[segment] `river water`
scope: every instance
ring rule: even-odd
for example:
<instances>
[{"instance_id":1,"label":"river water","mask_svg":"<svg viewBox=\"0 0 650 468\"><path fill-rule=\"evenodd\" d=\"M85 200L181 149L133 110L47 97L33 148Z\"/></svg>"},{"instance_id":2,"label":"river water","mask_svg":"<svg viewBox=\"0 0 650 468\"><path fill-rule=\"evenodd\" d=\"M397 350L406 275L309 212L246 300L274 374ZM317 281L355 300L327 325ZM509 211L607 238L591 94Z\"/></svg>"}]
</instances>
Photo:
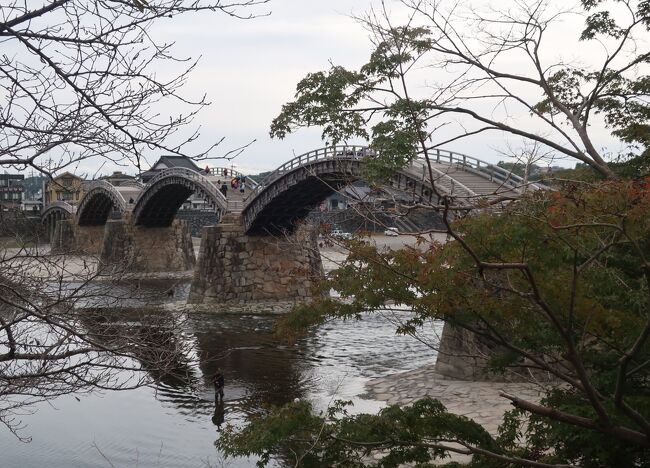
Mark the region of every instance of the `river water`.
<instances>
[{"instance_id":1,"label":"river water","mask_svg":"<svg viewBox=\"0 0 650 468\"><path fill-rule=\"evenodd\" d=\"M223 424L243 425L247 417L273 405L281 405L297 398L310 400L317 408L324 408L334 399L352 399L355 411L375 412L384 404L362 398L365 382L369 379L430 364L435 360L435 351L414 338L395 334L395 316L388 312L363 316L359 321L332 321L311 331L307 336L291 345L273 336L273 326L276 316L193 314L188 315L183 329L175 332L179 338L190 343L192 351L182 364L183 372L190 375L189 382L165 378L157 385L127 391L63 397L35 407L33 413L21 416L27 426L22 433L32 437L31 443L21 442L5 430L0 433L0 467L34 468L119 467L251 467L256 461L251 459L225 459L213 446ZM224 406L215 405L213 388L209 380L219 366L227 379ZM421 337L434 344L441 330L439 324L431 324ZM164 283L148 287L163 291L168 287ZM133 320L127 315L113 320ZM182 294L188 289L184 286L176 289Z\"/></svg>"}]
</instances>

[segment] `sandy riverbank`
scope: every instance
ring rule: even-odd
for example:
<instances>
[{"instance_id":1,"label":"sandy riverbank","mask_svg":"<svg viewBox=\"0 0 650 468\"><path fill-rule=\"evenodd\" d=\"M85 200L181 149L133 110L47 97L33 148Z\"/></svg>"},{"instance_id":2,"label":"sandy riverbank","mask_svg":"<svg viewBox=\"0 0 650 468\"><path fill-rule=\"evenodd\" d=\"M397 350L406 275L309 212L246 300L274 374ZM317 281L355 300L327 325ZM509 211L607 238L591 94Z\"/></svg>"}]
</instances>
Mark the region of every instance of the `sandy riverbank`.
<instances>
[{"instance_id":1,"label":"sandy riverbank","mask_svg":"<svg viewBox=\"0 0 650 468\"><path fill-rule=\"evenodd\" d=\"M398 249L407 246L418 248L417 237L408 235L388 236L381 234L376 234L363 239L374 244L380 249ZM338 245L336 244L329 246L323 245L320 250L324 270L326 273L335 269L347 256L347 252L343 242ZM441 242L445 242L446 236L441 234L431 234L424 237L427 239L435 240ZM422 248L425 244L423 244L418 247Z\"/></svg>"}]
</instances>

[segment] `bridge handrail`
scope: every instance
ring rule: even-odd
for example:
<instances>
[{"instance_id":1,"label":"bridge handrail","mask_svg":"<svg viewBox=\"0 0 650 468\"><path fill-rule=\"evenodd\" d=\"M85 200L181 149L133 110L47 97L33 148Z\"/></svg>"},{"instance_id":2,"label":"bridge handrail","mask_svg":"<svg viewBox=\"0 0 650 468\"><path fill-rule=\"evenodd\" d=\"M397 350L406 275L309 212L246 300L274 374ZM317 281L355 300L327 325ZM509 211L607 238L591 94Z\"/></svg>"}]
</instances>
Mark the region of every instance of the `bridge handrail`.
<instances>
[{"instance_id":1,"label":"bridge handrail","mask_svg":"<svg viewBox=\"0 0 650 468\"><path fill-rule=\"evenodd\" d=\"M526 185L534 190L547 189L543 184L529 182L525 183L523 178L503 168L471 156L442 149L435 149L429 157L432 162L445 163L456 165L496 183L512 188L519 188ZM286 162L264 178L260 184L251 191L247 199L247 203L251 202L266 187L274 182L285 174L305 164L319 160L332 159L364 158L375 154L373 150L367 146L353 145L338 145L336 146L320 148L297 156ZM435 172L452 181L456 185L467 191L470 196L476 196L475 192L457 180L442 171L433 168ZM418 155L417 159L423 162L425 159L423 155Z\"/></svg>"},{"instance_id":2,"label":"bridge handrail","mask_svg":"<svg viewBox=\"0 0 650 468\"><path fill-rule=\"evenodd\" d=\"M321 160L345 159L354 158L363 158L371 154L372 150L368 146L352 145L337 145L335 146L320 148L300 155L289 160L269 174L250 192L247 201L251 201L266 187L281 177L286 173L304 165L304 164Z\"/></svg>"},{"instance_id":3,"label":"bridge handrail","mask_svg":"<svg viewBox=\"0 0 650 468\"><path fill-rule=\"evenodd\" d=\"M447 179L452 183L452 187L457 186L466 191L468 196L472 197L477 196L476 192L475 192L468 187L452 177L448 174L434 167L430 169L441 177ZM423 181L426 179L424 171L427 169L426 163L422 165L423 171Z\"/></svg>"},{"instance_id":4,"label":"bridge handrail","mask_svg":"<svg viewBox=\"0 0 650 468\"><path fill-rule=\"evenodd\" d=\"M256 188L259 184L253 179L248 175L242 173L238 170L226 167L214 167L210 169L210 175L214 176L225 177L230 177L232 176L237 177L237 176L246 178L246 182L252 189ZM226 176L224 174L224 170L227 170L228 175Z\"/></svg>"},{"instance_id":5,"label":"bridge handrail","mask_svg":"<svg viewBox=\"0 0 650 468\"><path fill-rule=\"evenodd\" d=\"M61 208L66 211L72 214L75 214L76 212L77 207L66 202L62 201L57 201L49 204L45 206L43 210L43 214L48 210L52 208Z\"/></svg>"},{"instance_id":6,"label":"bridge handrail","mask_svg":"<svg viewBox=\"0 0 650 468\"><path fill-rule=\"evenodd\" d=\"M512 187L520 187L527 185L534 190L548 189L545 185L537 183L525 182L522 177L495 164L489 163L474 157L463 154L441 149L435 149L429 159L439 163L444 163L448 162L453 165L454 164L480 172L482 176L487 178L492 181L500 183ZM418 159L424 159L423 155L419 155Z\"/></svg>"},{"instance_id":7,"label":"bridge handrail","mask_svg":"<svg viewBox=\"0 0 650 468\"><path fill-rule=\"evenodd\" d=\"M174 176L178 176L185 177L200 183L201 186L213 197L220 202L223 209L227 209L227 199L207 177L199 172L191 169L174 167L176 168L168 168L160 170L152 179L150 179L145 189L140 194L135 204L138 204L140 197L144 196L148 192L147 188L152 186L161 179Z\"/></svg>"},{"instance_id":8,"label":"bridge handrail","mask_svg":"<svg viewBox=\"0 0 650 468\"><path fill-rule=\"evenodd\" d=\"M118 196L119 198L116 200L119 205L119 211L123 212L126 211L127 205L126 201L120 192L115 188L117 187L104 180L98 180L93 180L87 183L84 197L79 201L79 206L81 206L88 195L91 191L97 188L101 188L105 190Z\"/></svg>"}]
</instances>

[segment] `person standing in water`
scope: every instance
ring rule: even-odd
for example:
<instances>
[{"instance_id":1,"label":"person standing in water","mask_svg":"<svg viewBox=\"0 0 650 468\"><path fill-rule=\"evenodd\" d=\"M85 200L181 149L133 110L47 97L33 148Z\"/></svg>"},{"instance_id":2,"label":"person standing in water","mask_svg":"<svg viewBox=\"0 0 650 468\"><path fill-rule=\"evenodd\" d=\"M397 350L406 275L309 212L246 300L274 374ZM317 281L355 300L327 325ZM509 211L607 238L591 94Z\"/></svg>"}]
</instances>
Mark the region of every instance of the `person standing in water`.
<instances>
[{"instance_id":1,"label":"person standing in water","mask_svg":"<svg viewBox=\"0 0 650 468\"><path fill-rule=\"evenodd\" d=\"M215 390L215 401L218 402L220 401L223 402L224 392L224 388L225 384L224 377L220 369L217 369L213 379L213 382Z\"/></svg>"}]
</instances>

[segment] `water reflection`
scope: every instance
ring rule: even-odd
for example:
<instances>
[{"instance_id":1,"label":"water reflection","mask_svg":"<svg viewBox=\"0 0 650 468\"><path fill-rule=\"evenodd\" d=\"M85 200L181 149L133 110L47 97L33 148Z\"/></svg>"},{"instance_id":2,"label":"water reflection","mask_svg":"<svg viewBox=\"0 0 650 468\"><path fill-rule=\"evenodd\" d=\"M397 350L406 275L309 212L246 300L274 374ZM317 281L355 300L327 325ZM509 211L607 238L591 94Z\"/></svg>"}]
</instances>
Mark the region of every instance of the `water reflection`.
<instances>
[{"instance_id":1,"label":"water reflection","mask_svg":"<svg viewBox=\"0 0 650 468\"><path fill-rule=\"evenodd\" d=\"M204 377L204 386L212 386L211 378L220 367L226 378L226 399L247 399L251 408L264 404L281 405L303 395L304 384L299 371L294 365L296 356L292 348L284 346L273 336L273 319L253 316L225 316L219 317L202 314L191 316L190 321L193 325L201 372Z\"/></svg>"},{"instance_id":2,"label":"water reflection","mask_svg":"<svg viewBox=\"0 0 650 468\"><path fill-rule=\"evenodd\" d=\"M172 312L108 311L95 309L84 311L84 326L97 337L122 335L133 341L132 355L150 372L157 384L133 391L98 394L83 397L78 401L72 397L62 397L47 405L42 405L35 414L24 418L34 442L24 445L5 432L0 437L3 467L87 467L108 466L106 458L116 466L135 466L186 467L221 466L244 467L254 466L254 460L241 459L224 462L213 446L224 424L243 424L248 416L259 413L272 405L280 405L298 398L312 401L322 408L334 398L353 399L360 410L376 410L380 404L359 398L365 381L369 378L416 367L431 362L434 356L430 349L411 338L396 336L391 318L378 315L365 316L360 322L334 321L322 327L306 338L291 346L277 340L272 333L274 317L208 314L185 315ZM215 402L212 378L218 367L223 371L226 382L224 402ZM174 355L169 370L160 374L155 363ZM154 345L167 347L167 354L151 354ZM165 290L166 284L156 283L154 293ZM432 327L428 338L434 341L437 335Z\"/></svg>"},{"instance_id":3,"label":"water reflection","mask_svg":"<svg viewBox=\"0 0 650 468\"><path fill-rule=\"evenodd\" d=\"M212 418L212 421L215 426L217 426L217 430L221 430L221 426L225 420L225 413L224 400L217 397L215 397L215 407L214 414Z\"/></svg>"},{"instance_id":4,"label":"water reflection","mask_svg":"<svg viewBox=\"0 0 650 468\"><path fill-rule=\"evenodd\" d=\"M144 309L144 310L86 309L78 313L82 316L81 322L92 339L97 342L114 349L123 349L134 360L138 361L142 369L149 373L152 381L179 389L194 386L199 378L190 352L191 346L187 339L185 319L179 314L163 310Z\"/></svg>"}]
</instances>

